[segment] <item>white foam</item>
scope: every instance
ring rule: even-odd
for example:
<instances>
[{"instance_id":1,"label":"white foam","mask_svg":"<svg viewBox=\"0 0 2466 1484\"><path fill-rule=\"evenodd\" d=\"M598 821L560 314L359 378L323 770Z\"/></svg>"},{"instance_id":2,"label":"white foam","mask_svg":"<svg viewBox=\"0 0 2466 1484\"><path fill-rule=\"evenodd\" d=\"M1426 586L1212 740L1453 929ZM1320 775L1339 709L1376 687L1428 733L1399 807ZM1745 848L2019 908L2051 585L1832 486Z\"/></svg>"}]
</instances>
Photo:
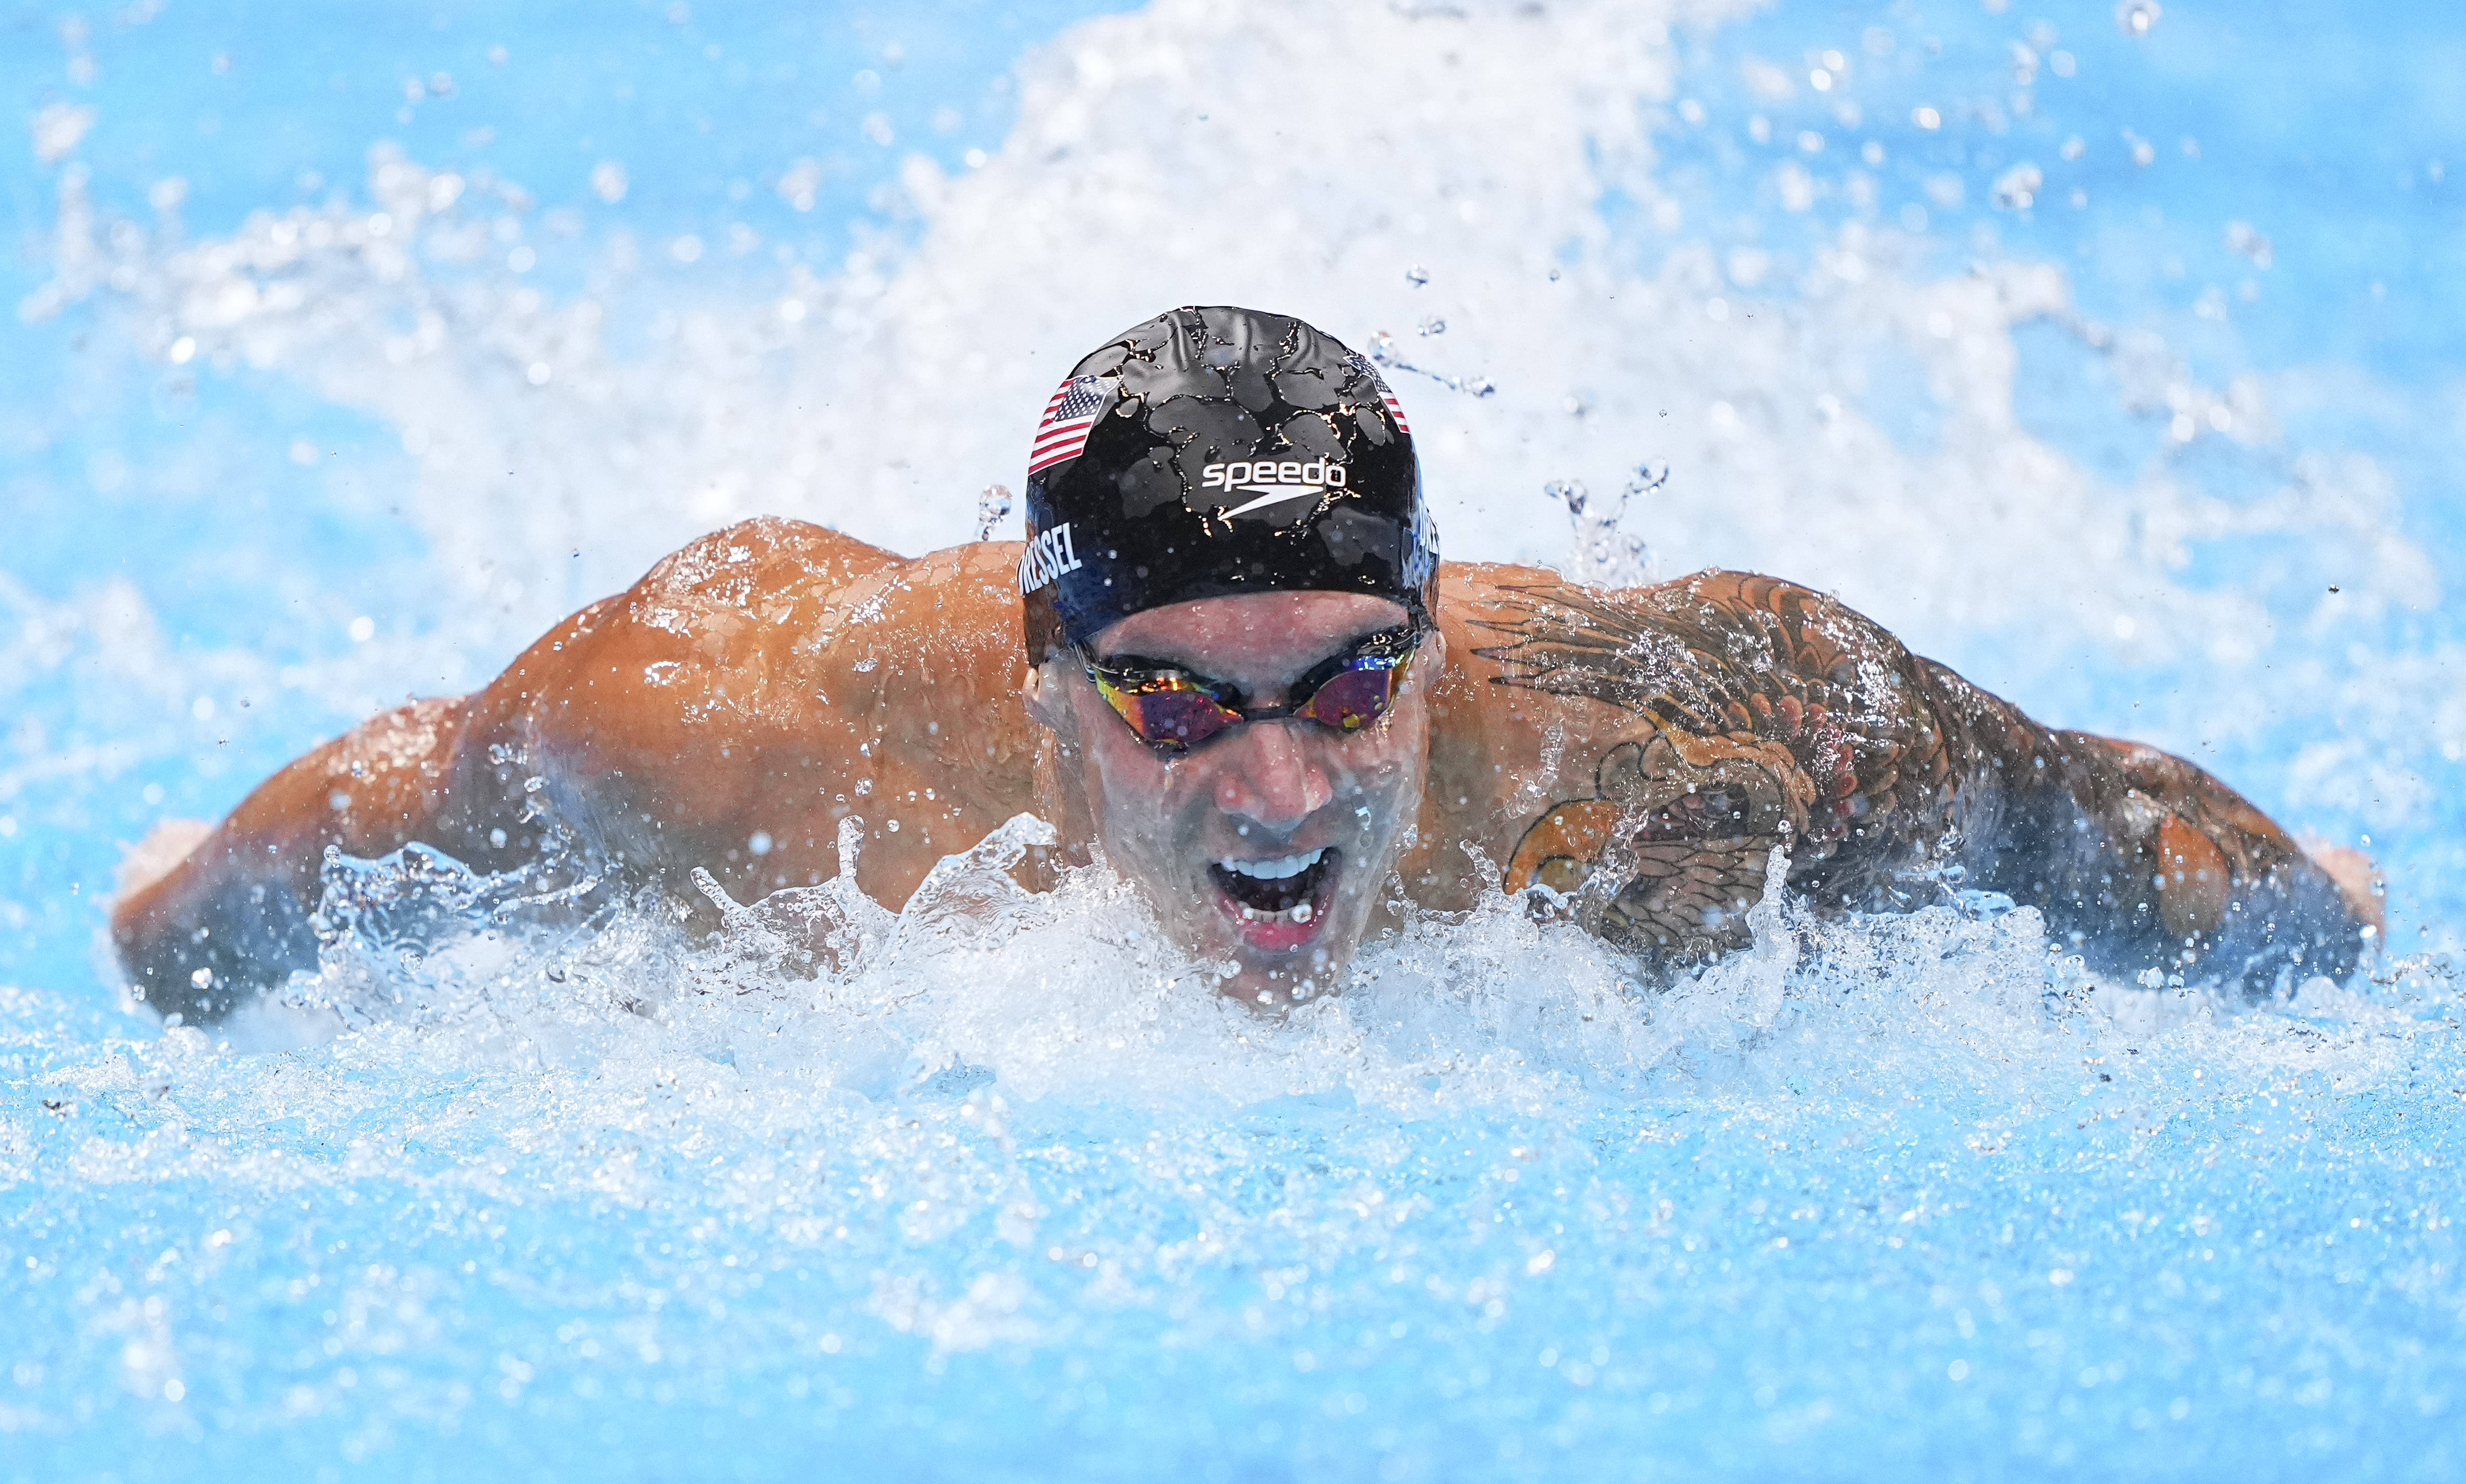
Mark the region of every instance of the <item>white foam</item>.
<instances>
[{"instance_id":1,"label":"white foam","mask_svg":"<svg viewBox=\"0 0 2466 1484\"><path fill-rule=\"evenodd\" d=\"M1611 238L1599 210L1605 191L1661 203L1643 111L1667 97L1670 11L1623 6L1469 7L1463 13L1290 5L1231 13L1194 0L1081 24L1022 63L1018 124L987 166L949 179L920 157L905 168L905 224L831 273L722 285L646 306L613 259L605 292L560 300L472 256L512 188L439 190L440 176L382 149L371 160L372 208L262 213L235 234L178 246L105 246L85 215L64 209L57 299L115 280L207 360L273 368L396 426L420 470L415 510L445 574L477 599L459 618L525 637L583 590L612 588L695 531L755 512L805 515L909 552L966 539L975 491L1017 476L1025 434L1054 378L1097 338L1176 302L1234 300L1299 312L1361 343L1443 310L1447 331L1414 351L1442 370L1482 373L1498 390L1478 400L1402 377L1451 553L1551 562L1563 543L1530 520L1531 498L1551 478L1613 489L1646 457L1676 471L1643 516L1670 571L1714 562L1777 571L1834 589L1923 641L2029 629L2040 664L2085 645L2141 660L2200 656L2244 676L2272 641L2271 615L2235 587L2193 588L2177 574L2189 542L2253 532L2357 548L2375 590L2420 608L2438 596L2426 557L2385 519L2386 484L2367 459L2315 460L2285 498L2231 509L2159 473L2109 486L2019 428L2012 409L2013 326L2050 317L2115 361L2129 407L2180 407L2207 438L2265 439L2271 419L2258 383L2204 388L2154 340L2078 323L2058 267L1994 260L1946 279L1917 270L1921 242L1852 221L1782 295L1715 322L1706 306L1732 294L1711 249L1676 237L1663 255ZM1918 395L1939 406L1944 432L1932 452L1907 452L1879 430L1868 408ZM647 316L647 357L610 353L610 315Z\"/></svg>"},{"instance_id":2,"label":"white foam","mask_svg":"<svg viewBox=\"0 0 2466 1484\"><path fill-rule=\"evenodd\" d=\"M2204 1443L2176 1472L2384 1438L2433 1461L2455 1357L2414 1340L2454 1319L2458 996L2437 960L2266 1008L2084 979L2025 913L1953 895L1901 919L1826 919L1775 893L1752 913L1753 950L1657 988L1599 943L1500 897L1371 946L1344 992L1270 1022L1227 1003L1100 872L1027 898L998 867L1039 827L1020 821L893 915L836 885L729 907L702 942L659 900L548 905L413 859L360 870L363 906L292 1000L159 1037L50 993L0 988L0 1172L29 1333L0 1432L92 1442L212 1419L197 1456L308 1472L356 1449L480 1450L493 1466L547 1431L688 1474L721 1435L746 1469L793 1472L819 1450L935 1449L930 1472L1018 1473L1110 1438L1130 1475L1218 1425L1204 1460L1262 1473L1470 1473L1736 1472L1757 1441L1889 1457L1919 1429L1965 1456L2030 1462ZM1364 347L1386 329L1431 376L1399 372L1451 557L1559 558L1563 526L1533 519L1546 480L1595 493L1577 570L1632 570L1640 532L1666 572L1715 560L1814 581L2010 691L2183 655L2185 683L2134 717L2183 744L2304 725L2295 798L2419 819L2464 743L2455 648L2375 649L2366 602L2275 613L2252 583L2194 584L2182 564L2222 538L2303 545L2356 571L2383 616L2439 599L2391 484L2370 462L2295 449L2283 492L2231 508L2157 471L2119 485L2080 469L2014 416L2015 326L2042 321L2119 375L2122 410L2267 453L2280 378L2205 387L2162 342L2080 322L2058 269L2002 258L1939 277L1918 240L1853 224L1802 264L1732 255L1656 185L1652 126L1672 72L1669 28L1739 6L1237 7L1173 1L1073 28L1025 61L1012 138L965 178L911 163L895 217L841 265L650 278L611 237L583 291L546 293L482 251L522 192L375 152L366 199L186 241L107 220L67 166L47 310L81 296L112 307L101 326L191 369L254 366L391 426L411 457L437 633L278 676L247 653L177 653L128 587L51 603L0 580L0 691L71 741L13 752L0 795L148 757L215 760L191 708L202 670L229 695L288 685L356 715L408 684L468 685L554 618L716 522L763 511L817 518L911 551L965 538L983 487L1016 482L1027 428L1067 362L1097 338L1175 302L1231 299L1301 312ZM1614 531L1597 512L1646 458L1672 471ZM1940 436L1906 449L1884 432L1902 401L1935 409ZM427 905L459 927L439 941L388 928ZM977 1451L912 1418L981 1419ZM1658 226L1613 232L1605 196ZM1822 185L1791 164L1783 209Z\"/></svg>"},{"instance_id":3,"label":"white foam","mask_svg":"<svg viewBox=\"0 0 2466 1484\"><path fill-rule=\"evenodd\" d=\"M722 929L690 941L672 907L650 895L566 922L555 900L471 875L420 852L331 870L324 919L341 926L317 975L297 977L286 1000L362 1027L419 1026L468 1055L661 1064L678 1053L723 1060L748 1107L828 1089L877 1103L985 1086L1014 1102L1182 1111L1327 1095L1411 1119L1452 1108L1580 1111L1650 1096L1768 1096L1794 1078L1866 1098L1946 1081L2033 1101L2079 1048L2230 1048L2263 1075L2292 1053L2319 1054L2315 1019L2393 1025L2373 997L2316 982L2286 1015L2249 1012L2205 991L2102 985L2047 941L2037 914L1970 893L1901 917L1822 919L1783 890L1777 852L1747 951L1656 986L1603 943L1493 892L1468 916L1421 919L1366 949L1343 991L1267 1017L1215 993L1218 965L1193 961L1163 940L1134 893L1100 867L1070 872L1051 894L1027 894L1006 874L1051 828L1024 814L935 871L903 913L887 914L841 879L742 905L725 898ZM2382 1077L2392 1064L2362 1034L2349 1044L2350 1073Z\"/></svg>"}]
</instances>

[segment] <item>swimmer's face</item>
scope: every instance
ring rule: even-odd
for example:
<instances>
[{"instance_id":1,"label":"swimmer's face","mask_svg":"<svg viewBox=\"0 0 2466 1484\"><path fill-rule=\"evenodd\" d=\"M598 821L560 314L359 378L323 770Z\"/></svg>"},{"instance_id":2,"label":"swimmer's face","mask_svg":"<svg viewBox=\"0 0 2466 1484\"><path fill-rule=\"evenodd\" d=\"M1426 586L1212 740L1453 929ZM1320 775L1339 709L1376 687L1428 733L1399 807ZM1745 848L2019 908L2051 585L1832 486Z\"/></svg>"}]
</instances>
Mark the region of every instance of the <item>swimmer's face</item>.
<instances>
[{"instance_id":1,"label":"swimmer's face","mask_svg":"<svg viewBox=\"0 0 2466 1484\"><path fill-rule=\"evenodd\" d=\"M1140 738L1068 656L1044 666L1031 704L1064 740L1063 762L1083 786L1096 834L1110 863L1143 891L1168 930L1195 954L1239 966L1222 990L1253 1004L1286 1005L1297 991L1331 988L1359 941L1420 803L1428 751L1428 688L1441 666L1436 631L1424 636L1393 704L1380 719L1350 733L1305 719L1238 723L1184 751L1160 750ZM1407 623L1406 610L1392 601L1356 593L1299 592L1202 599L1134 614L1101 631L1089 647L1101 662L1133 655L1239 687L1245 708L1299 705L1309 698L1289 694L1297 678L1367 637Z\"/></svg>"}]
</instances>

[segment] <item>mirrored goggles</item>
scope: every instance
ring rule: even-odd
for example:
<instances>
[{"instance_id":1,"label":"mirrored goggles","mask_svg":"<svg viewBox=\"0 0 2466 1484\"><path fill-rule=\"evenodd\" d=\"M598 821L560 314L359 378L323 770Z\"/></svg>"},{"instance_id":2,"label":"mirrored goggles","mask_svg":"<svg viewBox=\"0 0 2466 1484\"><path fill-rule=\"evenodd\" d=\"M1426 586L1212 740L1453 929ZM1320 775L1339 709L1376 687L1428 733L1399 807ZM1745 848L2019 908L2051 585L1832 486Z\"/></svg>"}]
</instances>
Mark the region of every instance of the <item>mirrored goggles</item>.
<instances>
[{"instance_id":1,"label":"mirrored goggles","mask_svg":"<svg viewBox=\"0 0 2466 1484\"><path fill-rule=\"evenodd\" d=\"M1300 718L1350 735L1381 719L1393 705L1425 629L1406 626L1371 634L1301 676L1288 694L1306 698L1297 704L1275 707L1250 706L1238 686L1195 674L1170 662L1125 654L1099 661L1083 644L1078 651L1089 677L1103 697L1144 742L1169 752L1180 752L1202 742L1230 726L1245 721Z\"/></svg>"}]
</instances>

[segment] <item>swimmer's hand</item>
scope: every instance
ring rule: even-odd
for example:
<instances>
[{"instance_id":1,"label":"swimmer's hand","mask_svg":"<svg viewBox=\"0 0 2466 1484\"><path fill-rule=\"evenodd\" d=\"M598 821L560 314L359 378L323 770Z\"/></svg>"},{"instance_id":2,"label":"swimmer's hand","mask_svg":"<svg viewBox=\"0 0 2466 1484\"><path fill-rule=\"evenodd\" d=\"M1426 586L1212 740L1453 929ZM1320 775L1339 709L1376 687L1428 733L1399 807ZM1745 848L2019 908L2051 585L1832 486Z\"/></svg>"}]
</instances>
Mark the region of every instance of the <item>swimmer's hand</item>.
<instances>
[{"instance_id":1,"label":"swimmer's hand","mask_svg":"<svg viewBox=\"0 0 2466 1484\"><path fill-rule=\"evenodd\" d=\"M2382 900L2386 883L2374 861L2361 851L2316 839L2304 841L2304 850L2316 866L2331 878L2355 918L2372 928L2374 939L2385 939L2385 919Z\"/></svg>"},{"instance_id":2,"label":"swimmer's hand","mask_svg":"<svg viewBox=\"0 0 2466 1484\"><path fill-rule=\"evenodd\" d=\"M115 903L127 900L164 878L214 830L212 821L168 816L157 821L140 840L125 851L115 873Z\"/></svg>"}]
</instances>

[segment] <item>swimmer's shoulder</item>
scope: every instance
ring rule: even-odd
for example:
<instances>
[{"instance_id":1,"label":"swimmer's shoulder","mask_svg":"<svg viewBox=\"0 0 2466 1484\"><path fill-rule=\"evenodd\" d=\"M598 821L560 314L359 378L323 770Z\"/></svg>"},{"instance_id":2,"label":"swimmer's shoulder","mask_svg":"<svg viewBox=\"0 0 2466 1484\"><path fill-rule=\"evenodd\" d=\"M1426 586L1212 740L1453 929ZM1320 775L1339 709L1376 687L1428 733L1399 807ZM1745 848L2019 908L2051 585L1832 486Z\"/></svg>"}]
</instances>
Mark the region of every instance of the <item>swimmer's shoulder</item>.
<instances>
[{"instance_id":1,"label":"swimmer's shoulder","mask_svg":"<svg viewBox=\"0 0 2466 1484\"><path fill-rule=\"evenodd\" d=\"M972 542L910 557L867 543L835 529L782 517L756 517L695 539L656 564L623 599L632 605L667 604L689 609L733 612L759 610L774 617L796 605L843 605L919 589L937 594L998 594L1016 605L1015 575L1023 545L1015 542Z\"/></svg>"},{"instance_id":2,"label":"swimmer's shoulder","mask_svg":"<svg viewBox=\"0 0 2466 1484\"><path fill-rule=\"evenodd\" d=\"M1477 674L1494 671L1501 683L1583 696L1638 711L1722 711L1787 676L1803 693L1868 714L1897 710L1913 660L1888 630L1832 596L1785 578L1711 567L1655 584L1617 587L1578 583L1548 568L1494 564L1449 564L1442 567L1440 610L1450 634L1450 665L1469 660Z\"/></svg>"},{"instance_id":3,"label":"swimmer's shoulder","mask_svg":"<svg viewBox=\"0 0 2466 1484\"><path fill-rule=\"evenodd\" d=\"M811 699L832 704L880 688L919 661L947 680L953 653L984 651L986 659L1007 659L1018 650L1017 543L975 543L908 558L809 522L759 517L701 537L660 562L632 589L589 610L597 653L579 680L624 692L625 701L655 708L682 706L706 711L710 703L793 727L811 719ZM1011 683L1011 668L999 664L999 684Z\"/></svg>"},{"instance_id":4,"label":"swimmer's shoulder","mask_svg":"<svg viewBox=\"0 0 2466 1484\"><path fill-rule=\"evenodd\" d=\"M909 558L811 522L763 516L739 522L692 541L655 565L633 588L594 609L598 623L623 634L629 645L672 650L679 668L717 676L761 662L774 665L817 654L840 638L927 637L907 632L917 593L927 594L926 609L948 608L954 597L970 608L983 607L987 595L1007 594L1018 548L978 543Z\"/></svg>"},{"instance_id":5,"label":"swimmer's shoulder","mask_svg":"<svg viewBox=\"0 0 2466 1484\"><path fill-rule=\"evenodd\" d=\"M1711 567L1654 584L1616 587L1580 583L1552 568L1508 564L1446 562L1441 567L1440 605L1443 621L1494 621L1503 614L1546 612L1565 623L1612 622L1657 631L1689 631L1703 636L1769 632L1779 628L1827 640L1843 650L1898 649L1888 631L1830 594L1768 574Z\"/></svg>"},{"instance_id":6,"label":"swimmer's shoulder","mask_svg":"<svg viewBox=\"0 0 2466 1484\"><path fill-rule=\"evenodd\" d=\"M743 521L698 538L660 561L624 597L632 604L668 604L689 609L736 610L821 601L853 583L903 565L908 559L832 529L805 521L768 516Z\"/></svg>"},{"instance_id":7,"label":"swimmer's shoulder","mask_svg":"<svg viewBox=\"0 0 2466 1484\"><path fill-rule=\"evenodd\" d=\"M629 588L580 610L533 645L489 689L494 708L528 716L549 728L614 740L640 731L645 745L670 745L679 727L731 715L796 724L808 709L797 701L813 666L813 641L857 589L908 564L906 559L823 526L772 516L738 522L696 539L661 559Z\"/></svg>"}]
</instances>

